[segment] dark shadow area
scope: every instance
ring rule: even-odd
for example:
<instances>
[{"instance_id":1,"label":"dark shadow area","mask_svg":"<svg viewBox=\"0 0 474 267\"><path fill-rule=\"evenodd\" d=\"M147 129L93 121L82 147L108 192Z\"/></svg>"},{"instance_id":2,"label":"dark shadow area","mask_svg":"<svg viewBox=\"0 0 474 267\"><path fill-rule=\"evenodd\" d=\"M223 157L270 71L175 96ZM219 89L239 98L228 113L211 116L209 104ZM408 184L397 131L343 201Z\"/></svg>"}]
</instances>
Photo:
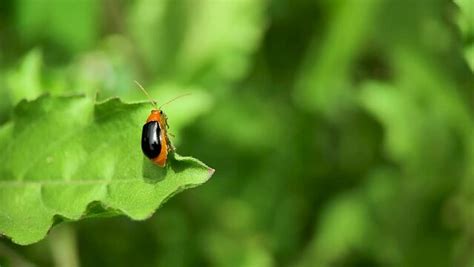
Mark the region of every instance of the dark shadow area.
<instances>
[{"instance_id":1,"label":"dark shadow area","mask_svg":"<svg viewBox=\"0 0 474 267\"><path fill-rule=\"evenodd\" d=\"M187 160L183 160L179 161L177 160L174 153L170 153L168 156L168 166L170 166L176 174L183 171L187 168L185 167L189 167L189 164L187 164Z\"/></svg>"},{"instance_id":2,"label":"dark shadow area","mask_svg":"<svg viewBox=\"0 0 474 267\"><path fill-rule=\"evenodd\" d=\"M142 167L143 165L143 172L142 170L144 180L145 182L154 184L155 183L162 181L165 177L167 172L167 167L163 168L155 164L150 160L144 157Z\"/></svg>"}]
</instances>

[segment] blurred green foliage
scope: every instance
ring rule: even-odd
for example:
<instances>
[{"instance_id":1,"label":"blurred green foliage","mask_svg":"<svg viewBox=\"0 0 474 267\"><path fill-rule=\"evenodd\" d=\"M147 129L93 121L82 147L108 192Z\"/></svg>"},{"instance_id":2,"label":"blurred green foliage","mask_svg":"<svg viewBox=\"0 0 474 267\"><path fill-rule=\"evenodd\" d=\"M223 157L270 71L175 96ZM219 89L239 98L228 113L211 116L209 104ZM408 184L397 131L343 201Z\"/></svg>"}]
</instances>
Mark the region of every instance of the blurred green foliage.
<instances>
[{"instance_id":1,"label":"blurred green foliage","mask_svg":"<svg viewBox=\"0 0 474 267\"><path fill-rule=\"evenodd\" d=\"M472 0L337 0L333 1L285 0L144 0L132 1L4 0L0 4L0 121L8 121L13 107L22 98L32 99L43 93L58 95L82 93L101 99L116 95L128 101L144 99L131 81L140 80L161 103L181 93L193 92L192 96L166 107L173 132L173 118L186 123L176 131L178 152L198 157L218 171L205 186L175 196L148 221L134 222L126 218L92 219L72 225L73 246L57 246L51 237L35 245L20 247L2 239L0 245L0 264L8 265L33 263L41 266L60 265L61 249L73 249L83 266L450 266L473 267L474 260L474 5Z\"/></svg>"}]
</instances>

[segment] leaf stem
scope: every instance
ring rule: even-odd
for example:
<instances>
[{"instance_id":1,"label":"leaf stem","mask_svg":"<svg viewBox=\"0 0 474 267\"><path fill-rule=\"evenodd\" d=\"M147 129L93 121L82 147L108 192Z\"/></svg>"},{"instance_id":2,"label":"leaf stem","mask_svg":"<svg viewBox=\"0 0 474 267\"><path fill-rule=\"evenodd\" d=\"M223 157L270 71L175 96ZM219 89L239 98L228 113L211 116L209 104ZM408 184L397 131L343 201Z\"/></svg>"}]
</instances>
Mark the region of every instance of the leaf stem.
<instances>
[{"instance_id":1,"label":"leaf stem","mask_svg":"<svg viewBox=\"0 0 474 267\"><path fill-rule=\"evenodd\" d=\"M53 259L56 267L79 267L79 261L78 257L76 239L76 235L74 230L71 225L66 224L56 226L51 233L49 240L50 247Z\"/></svg>"}]
</instances>

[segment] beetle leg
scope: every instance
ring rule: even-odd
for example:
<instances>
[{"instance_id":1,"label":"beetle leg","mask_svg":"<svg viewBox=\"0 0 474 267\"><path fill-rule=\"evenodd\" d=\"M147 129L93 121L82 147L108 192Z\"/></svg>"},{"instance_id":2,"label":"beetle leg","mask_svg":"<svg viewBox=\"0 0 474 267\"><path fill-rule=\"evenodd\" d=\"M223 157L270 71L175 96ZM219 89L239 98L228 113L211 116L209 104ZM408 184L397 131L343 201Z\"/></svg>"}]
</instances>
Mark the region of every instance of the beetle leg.
<instances>
[{"instance_id":1,"label":"beetle leg","mask_svg":"<svg viewBox=\"0 0 474 267\"><path fill-rule=\"evenodd\" d=\"M173 153L176 149L171 142L167 136L166 140L167 139L168 148L168 152L172 152L173 150Z\"/></svg>"}]
</instances>

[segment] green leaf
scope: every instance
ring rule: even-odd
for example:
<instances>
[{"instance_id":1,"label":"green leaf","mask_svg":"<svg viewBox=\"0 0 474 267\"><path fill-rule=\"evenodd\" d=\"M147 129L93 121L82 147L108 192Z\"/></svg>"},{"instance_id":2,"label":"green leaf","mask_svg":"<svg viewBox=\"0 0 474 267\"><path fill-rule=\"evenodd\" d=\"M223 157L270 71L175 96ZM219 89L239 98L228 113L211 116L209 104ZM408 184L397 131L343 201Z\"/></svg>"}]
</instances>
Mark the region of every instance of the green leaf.
<instances>
[{"instance_id":1,"label":"green leaf","mask_svg":"<svg viewBox=\"0 0 474 267\"><path fill-rule=\"evenodd\" d=\"M174 153L169 156L167 168L160 168L144 157L140 149L141 129L150 111L148 103L125 104L116 98L97 104L89 98L81 96L69 97L57 97L43 96L31 102L24 101L20 102L14 112L12 121L0 128L0 200L0 233L11 237L14 242L21 244L30 244L43 238L53 223L59 219L76 220L88 216L99 216L123 214L137 220L149 218L156 209L170 197L180 191L206 182L215 171L196 159L180 156Z\"/></svg>"},{"instance_id":2,"label":"green leaf","mask_svg":"<svg viewBox=\"0 0 474 267\"><path fill-rule=\"evenodd\" d=\"M295 99L301 107L313 111L321 111L327 115L335 115L336 111L345 110L347 106L350 106L353 99L353 92L350 81L350 70L353 63L361 49L374 24L377 12L381 6L381 1L368 0L364 1L351 0L349 1L344 1L337 9L334 15L334 22L330 27L326 35L322 41L320 36L314 36L309 52L305 58L304 67L297 85L297 89L295 93Z\"/></svg>"},{"instance_id":3,"label":"green leaf","mask_svg":"<svg viewBox=\"0 0 474 267\"><path fill-rule=\"evenodd\" d=\"M41 51L37 49L33 49L25 55L20 64L16 69L10 71L7 76L6 81L9 89L8 93L12 102L16 104L22 99L33 99L39 96L42 92L41 74L43 62L42 55Z\"/></svg>"},{"instance_id":4,"label":"green leaf","mask_svg":"<svg viewBox=\"0 0 474 267\"><path fill-rule=\"evenodd\" d=\"M453 0L458 6L460 11L457 19L458 25L466 41L464 52L465 57L472 71L474 72L474 41L473 43L474 35L474 1L468 0Z\"/></svg>"},{"instance_id":5,"label":"green leaf","mask_svg":"<svg viewBox=\"0 0 474 267\"><path fill-rule=\"evenodd\" d=\"M265 27L265 9L268 1L262 0L203 0L199 1L187 0L162 1L156 0L140 0L134 2L127 20L127 26L139 49L140 56L153 73L157 73L160 80L168 79L185 83L191 83L209 88L219 89L230 82L241 78L247 71L250 65L250 60L252 55L258 47Z\"/></svg>"},{"instance_id":6,"label":"green leaf","mask_svg":"<svg viewBox=\"0 0 474 267\"><path fill-rule=\"evenodd\" d=\"M364 198L358 191L353 193L347 193L331 201L321 214L321 218L316 228L316 233L306 250L301 261L297 266L301 267L308 266L332 266L330 263L342 258L352 251L365 251L367 246L373 238L370 230L376 231Z\"/></svg>"},{"instance_id":7,"label":"green leaf","mask_svg":"<svg viewBox=\"0 0 474 267\"><path fill-rule=\"evenodd\" d=\"M460 12L457 19L459 27L467 39L470 37L474 36L474 1L468 0L454 0L455 3L459 6Z\"/></svg>"},{"instance_id":8,"label":"green leaf","mask_svg":"<svg viewBox=\"0 0 474 267\"><path fill-rule=\"evenodd\" d=\"M46 0L21 0L16 3L17 8L16 13L16 21L17 30L21 38L28 42L35 43L46 38L70 52L76 52L91 47L99 34L99 28L100 2L92 0L71 1L69 0L62 1Z\"/></svg>"},{"instance_id":9,"label":"green leaf","mask_svg":"<svg viewBox=\"0 0 474 267\"><path fill-rule=\"evenodd\" d=\"M182 46L177 55L177 70L185 80L197 80L205 84L214 85L224 82L237 80L245 74L249 65L250 57L258 46L265 26L265 14L266 0L237 0L233 1L219 0L204 0L198 2L190 0L191 9L189 26L186 30Z\"/></svg>"},{"instance_id":10,"label":"green leaf","mask_svg":"<svg viewBox=\"0 0 474 267\"><path fill-rule=\"evenodd\" d=\"M473 73L474 71L474 44L470 46L465 48L465 52L464 52L466 60L472 71Z\"/></svg>"}]
</instances>

